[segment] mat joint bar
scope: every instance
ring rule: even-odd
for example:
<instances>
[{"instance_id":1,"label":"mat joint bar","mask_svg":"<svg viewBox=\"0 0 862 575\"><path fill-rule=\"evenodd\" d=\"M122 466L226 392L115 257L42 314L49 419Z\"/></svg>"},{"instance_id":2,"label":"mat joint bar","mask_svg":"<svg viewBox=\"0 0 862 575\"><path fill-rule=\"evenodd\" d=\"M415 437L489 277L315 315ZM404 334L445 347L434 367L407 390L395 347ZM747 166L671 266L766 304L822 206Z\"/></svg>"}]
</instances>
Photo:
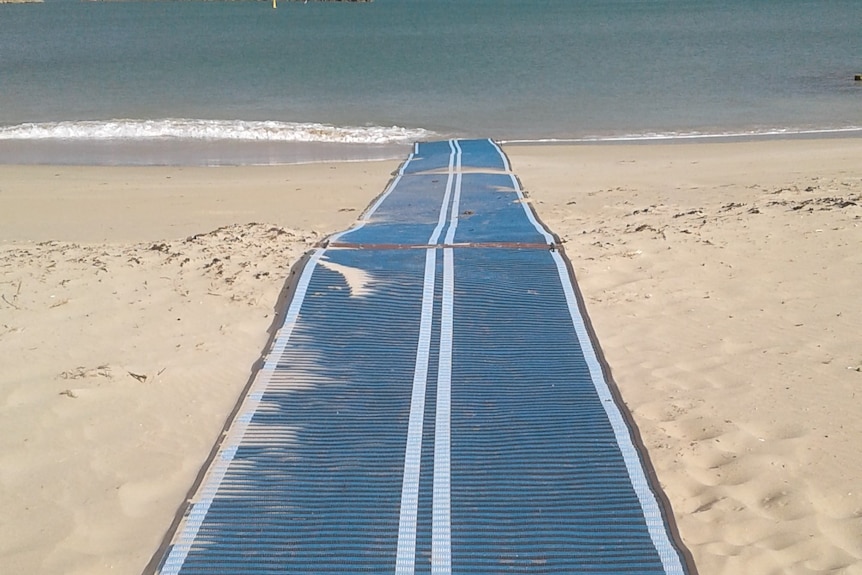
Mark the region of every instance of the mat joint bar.
<instances>
[{"instance_id":1,"label":"mat joint bar","mask_svg":"<svg viewBox=\"0 0 862 575\"><path fill-rule=\"evenodd\" d=\"M320 244L320 248L329 249L387 250L433 249L481 248L527 249L539 249L555 252L560 247L555 243L501 242L479 242L428 244L378 244L331 242L324 241Z\"/></svg>"}]
</instances>

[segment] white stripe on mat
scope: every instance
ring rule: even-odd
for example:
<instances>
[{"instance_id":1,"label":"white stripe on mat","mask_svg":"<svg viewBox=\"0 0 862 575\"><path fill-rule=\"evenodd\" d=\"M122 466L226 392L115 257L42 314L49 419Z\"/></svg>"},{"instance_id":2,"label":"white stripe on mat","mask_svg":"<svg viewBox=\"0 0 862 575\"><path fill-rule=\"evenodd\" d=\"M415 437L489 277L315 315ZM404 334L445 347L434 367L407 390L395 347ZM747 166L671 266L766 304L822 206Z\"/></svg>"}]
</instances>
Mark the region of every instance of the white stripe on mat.
<instances>
[{"instance_id":1,"label":"white stripe on mat","mask_svg":"<svg viewBox=\"0 0 862 575\"><path fill-rule=\"evenodd\" d=\"M432 233L431 237L429 238L428 245L433 245L437 243L444 227L446 223L446 217L449 209L449 205L452 192L454 177L453 167L455 162L456 152L454 141L450 139L449 143L450 149L450 156L448 166L448 172L447 183L438 218L438 222Z\"/></svg>"},{"instance_id":2,"label":"white stripe on mat","mask_svg":"<svg viewBox=\"0 0 862 575\"><path fill-rule=\"evenodd\" d=\"M412 575L415 570L415 554L422 441L426 391L430 351L436 268L436 249L426 249L424 278L419 335L413 381L401 499L395 571L396 575Z\"/></svg>"},{"instance_id":3,"label":"white stripe on mat","mask_svg":"<svg viewBox=\"0 0 862 575\"><path fill-rule=\"evenodd\" d=\"M454 275L453 252L452 248L445 248L443 256L443 281L440 343L437 386L437 396L435 426L434 464L432 510L432 537L431 570L432 575L451 575L451 401L451 380L453 339Z\"/></svg>"},{"instance_id":4,"label":"white stripe on mat","mask_svg":"<svg viewBox=\"0 0 862 575\"><path fill-rule=\"evenodd\" d=\"M461 170L462 164L462 151L458 141L453 141L453 145L455 149L455 183L452 198L452 205L450 215L449 227L444 242L445 244L450 245L454 242L454 238L457 227L460 210L460 202L462 182L462 174Z\"/></svg>"},{"instance_id":5,"label":"white stripe on mat","mask_svg":"<svg viewBox=\"0 0 862 575\"><path fill-rule=\"evenodd\" d=\"M402 488L395 570L396 575L412 575L415 571L415 554L418 513L418 499L420 476L423 427L432 326L436 269L436 249L427 249L426 253L419 336L413 382ZM437 224L428 241L428 245L435 245L438 241L447 220L454 179L453 169L456 161L456 146L455 141L449 140L450 156L448 164L448 176L444 196L442 200Z\"/></svg>"},{"instance_id":6,"label":"white stripe on mat","mask_svg":"<svg viewBox=\"0 0 862 575\"><path fill-rule=\"evenodd\" d=\"M590 373L591 379L613 429L616 441L621 451L630 480L640 503L651 539L667 575L685 575L678 552L670 541L660 507L648 482L638 453L634 445L627 425L614 399L606 380L578 305L578 301L565 263L558 250L551 253L557 268L574 328Z\"/></svg>"}]
</instances>

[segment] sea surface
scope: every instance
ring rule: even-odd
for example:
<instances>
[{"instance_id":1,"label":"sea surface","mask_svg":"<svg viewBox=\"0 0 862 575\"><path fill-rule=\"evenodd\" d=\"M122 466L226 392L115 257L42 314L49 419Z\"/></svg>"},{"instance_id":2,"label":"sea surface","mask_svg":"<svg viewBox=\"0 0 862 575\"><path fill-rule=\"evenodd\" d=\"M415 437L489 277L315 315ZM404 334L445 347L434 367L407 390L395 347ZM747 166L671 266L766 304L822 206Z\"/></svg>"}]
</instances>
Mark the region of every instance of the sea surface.
<instances>
[{"instance_id":1,"label":"sea surface","mask_svg":"<svg viewBox=\"0 0 862 575\"><path fill-rule=\"evenodd\" d=\"M411 141L450 136L482 136L502 140L647 141L674 138L750 137L803 134L862 134L862 82L854 82L854 74L862 73L862 0L375 0L371 3L281 2L275 11L268 2L92 2L76 0L48 0L42 4L0 5L0 162L75 163L271 163L401 156Z\"/></svg>"}]
</instances>

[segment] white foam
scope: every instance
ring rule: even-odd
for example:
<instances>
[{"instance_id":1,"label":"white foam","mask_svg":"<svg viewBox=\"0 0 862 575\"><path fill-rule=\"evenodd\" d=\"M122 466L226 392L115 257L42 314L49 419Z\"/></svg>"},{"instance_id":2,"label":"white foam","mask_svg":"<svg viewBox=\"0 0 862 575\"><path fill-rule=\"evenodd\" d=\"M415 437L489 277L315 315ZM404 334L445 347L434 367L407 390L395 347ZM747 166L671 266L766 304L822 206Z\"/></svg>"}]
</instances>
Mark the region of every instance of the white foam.
<instances>
[{"instance_id":1,"label":"white foam","mask_svg":"<svg viewBox=\"0 0 862 575\"><path fill-rule=\"evenodd\" d=\"M315 123L299 123L275 121L212 120L194 119L168 119L155 120L127 119L73 121L30 123L0 127L0 140L142 140L165 139L261 141L278 142L314 142L376 144L403 143L426 139L433 136L432 132L419 128L413 128L372 126L366 127L334 126Z\"/></svg>"}]
</instances>

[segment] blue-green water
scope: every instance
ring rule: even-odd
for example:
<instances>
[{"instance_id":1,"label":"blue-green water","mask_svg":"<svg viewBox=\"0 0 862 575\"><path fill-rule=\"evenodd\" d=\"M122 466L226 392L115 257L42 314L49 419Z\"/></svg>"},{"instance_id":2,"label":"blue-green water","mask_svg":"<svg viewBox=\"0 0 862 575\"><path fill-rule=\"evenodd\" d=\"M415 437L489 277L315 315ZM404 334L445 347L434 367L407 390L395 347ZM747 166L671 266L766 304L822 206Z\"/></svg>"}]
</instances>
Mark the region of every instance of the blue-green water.
<instances>
[{"instance_id":1,"label":"blue-green water","mask_svg":"<svg viewBox=\"0 0 862 575\"><path fill-rule=\"evenodd\" d=\"M440 136L489 136L504 140L650 138L671 136L858 130L862 125L862 83L852 80L862 69L862 1L853 0L377 0L369 4L283 2L275 11L266 2L90 2L50 0L40 5L0 5L0 142L0 162L14 140L25 148L37 141L109 143L136 141L261 142L302 141L384 143Z\"/></svg>"}]
</instances>

